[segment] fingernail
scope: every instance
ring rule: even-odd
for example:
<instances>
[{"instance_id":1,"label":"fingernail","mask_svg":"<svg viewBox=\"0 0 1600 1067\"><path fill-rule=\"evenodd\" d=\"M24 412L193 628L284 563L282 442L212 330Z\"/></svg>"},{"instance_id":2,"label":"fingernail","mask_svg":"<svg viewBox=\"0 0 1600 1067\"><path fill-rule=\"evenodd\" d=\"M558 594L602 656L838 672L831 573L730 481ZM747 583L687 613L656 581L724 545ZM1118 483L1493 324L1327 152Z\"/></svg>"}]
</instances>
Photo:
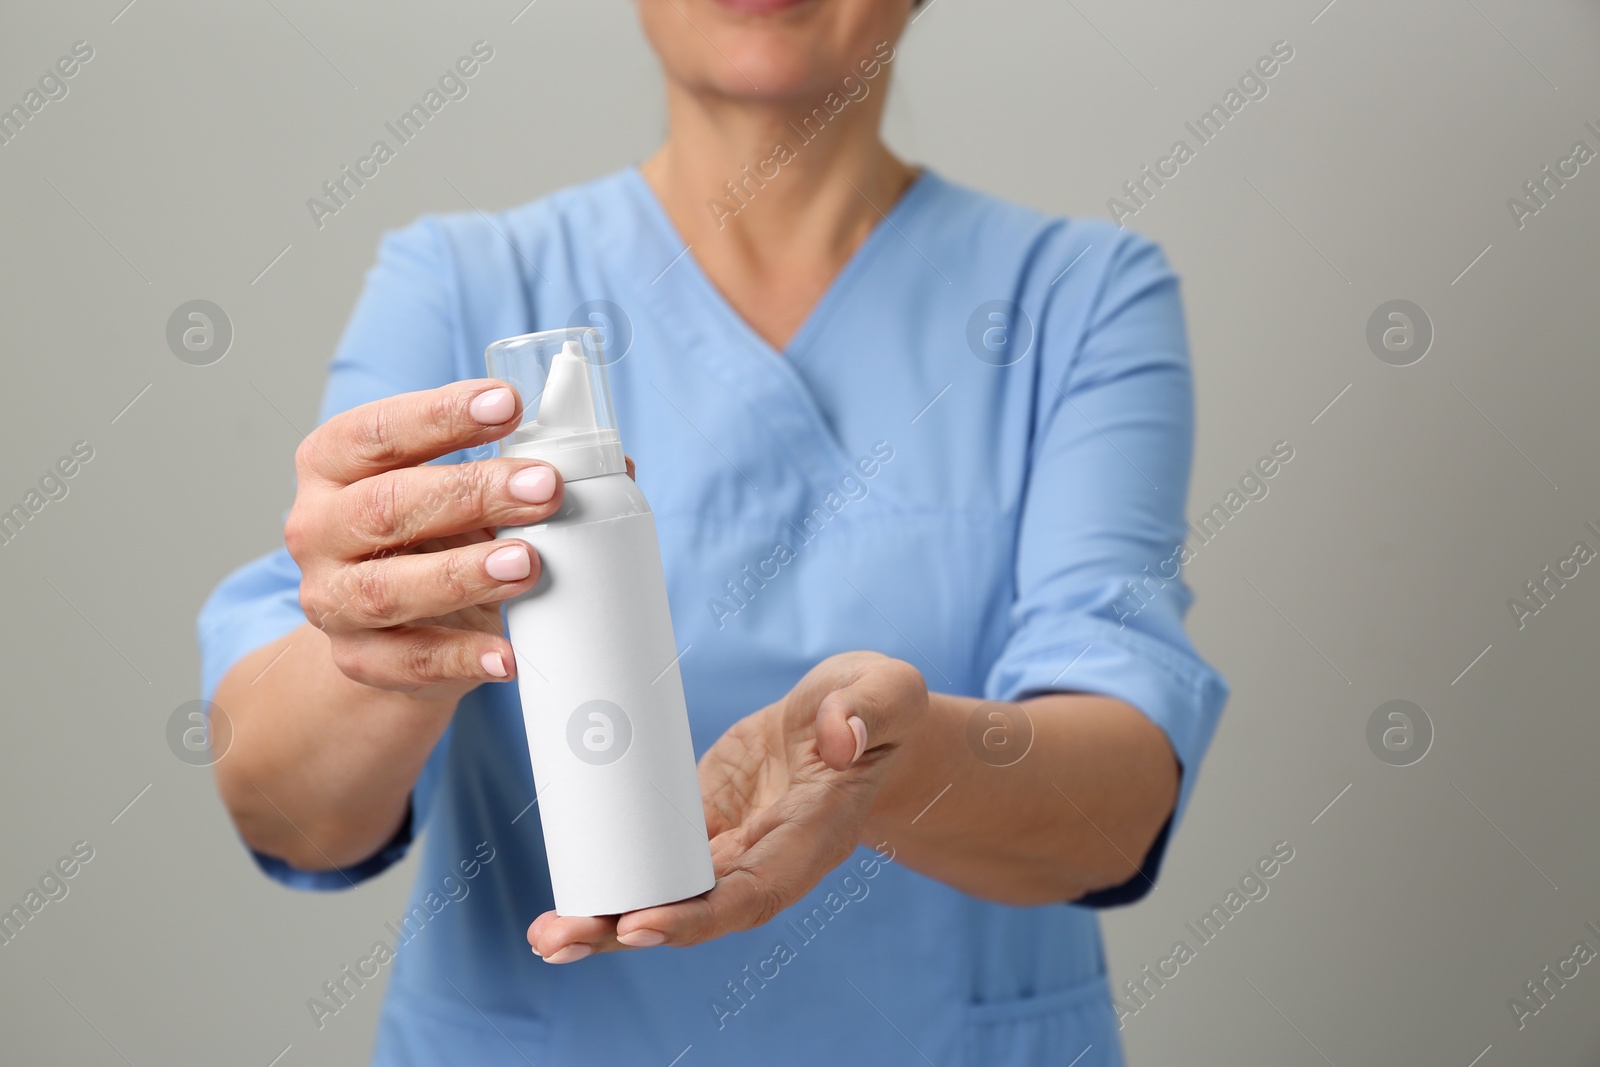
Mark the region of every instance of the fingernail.
<instances>
[{"instance_id":1,"label":"fingernail","mask_svg":"<svg viewBox=\"0 0 1600 1067\"><path fill-rule=\"evenodd\" d=\"M500 678L507 677L508 673L501 652L488 652L481 657L480 662L484 670L492 676Z\"/></svg>"},{"instance_id":2,"label":"fingernail","mask_svg":"<svg viewBox=\"0 0 1600 1067\"><path fill-rule=\"evenodd\" d=\"M530 946L533 954L538 957L543 958L542 954L539 951L536 946Z\"/></svg>"},{"instance_id":3,"label":"fingernail","mask_svg":"<svg viewBox=\"0 0 1600 1067\"><path fill-rule=\"evenodd\" d=\"M556 486L555 470L548 466L540 465L527 468L517 473L510 478L508 485L511 495L520 501L532 504L540 504L548 502L554 494Z\"/></svg>"},{"instance_id":4,"label":"fingernail","mask_svg":"<svg viewBox=\"0 0 1600 1067\"><path fill-rule=\"evenodd\" d=\"M571 962L584 958L593 952L593 947L586 943L574 943L564 947L547 957L541 957L549 964L559 964Z\"/></svg>"},{"instance_id":5,"label":"fingernail","mask_svg":"<svg viewBox=\"0 0 1600 1067\"><path fill-rule=\"evenodd\" d=\"M469 413L477 421L486 425L499 425L511 417L516 407L515 398L510 390L502 387L488 390L478 395L469 403Z\"/></svg>"},{"instance_id":6,"label":"fingernail","mask_svg":"<svg viewBox=\"0 0 1600 1067\"><path fill-rule=\"evenodd\" d=\"M531 572L531 560L526 546L519 543L509 545L494 552L486 558L485 568L489 576L499 581L510 582L519 581L528 577Z\"/></svg>"},{"instance_id":7,"label":"fingernail","mask_svg":"<svg viewBox=\"0 0 1600 1067\"><path fill-rule=\"evenodd\" d=\"M852 715L848 718L847 722L856 738L856 747L851 763L858 761L867 747L867 729L862 717Z\"/></svg>"},{"instance_id":8,"label":"fingernail","mask_svg":"<svg viewBox=\"0 0 1600 1067\"><path fill-rule=\"evenodd\" d=\"M618 934L617 941L630 947L644 948L657 946L666 942L666 934L658 930L646 929L640 929L624 934Z\"/></svg>"}]
</instances>

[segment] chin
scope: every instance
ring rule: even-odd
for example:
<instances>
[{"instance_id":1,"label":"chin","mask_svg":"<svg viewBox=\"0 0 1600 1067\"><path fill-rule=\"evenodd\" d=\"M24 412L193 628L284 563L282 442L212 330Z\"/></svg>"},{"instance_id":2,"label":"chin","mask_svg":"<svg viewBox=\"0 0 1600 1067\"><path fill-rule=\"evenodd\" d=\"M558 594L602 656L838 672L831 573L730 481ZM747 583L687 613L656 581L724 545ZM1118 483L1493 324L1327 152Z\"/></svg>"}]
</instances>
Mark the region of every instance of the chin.
<instances>
[{"instance_id":1,"label":"chin","mask_svg":"<svg viewBox=\"0 0 1600 1067\"><path fill-rule=\"evenodd\" d=\"M804 100L831 90L881 43L898 39L910 5L889 0L640 0L639 7L647 35L667 67L678 80L730 96L764 100Z\"/></svg>"},{"instance_id":2,"label":"chin","mask_svg":"<svg viewBox=\"0 0 1600 1067\"><path fill-rule=\"evenodd\" d=\"M764 16L783 15L798 12L802 9L819 7L825 0L712 0L715 6L733 15Z\"/></svg>"},{"instance_id":3,"label":"chin","mask_svg":"<svg viewBox=\"0 0 1600 1067\"><path fill-rule=\"evenodd\" d=\"M721 46L729 61L706 73L713 75L715 87L725 94L776 101L799 99L827 91L850 66L850 60L817 46L818 42L775 28L762 27L741 31Z\"/></svg>"}]
</instances>

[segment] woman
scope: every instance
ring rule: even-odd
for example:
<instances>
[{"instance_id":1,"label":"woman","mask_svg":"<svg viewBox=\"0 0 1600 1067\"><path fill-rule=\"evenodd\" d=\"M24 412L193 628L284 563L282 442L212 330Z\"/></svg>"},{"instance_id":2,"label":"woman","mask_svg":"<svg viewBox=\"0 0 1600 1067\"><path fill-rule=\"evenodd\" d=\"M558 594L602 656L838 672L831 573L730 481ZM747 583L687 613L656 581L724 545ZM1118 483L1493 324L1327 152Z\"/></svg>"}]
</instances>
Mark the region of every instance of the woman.
<instances>
[{"instance_id":1,"label":"woman","mask_svg":"<svg viewBox=\"0 0 1600 1067\"><path fill-rule=\"evenodd\" d=\"M287 885L334 890L386 869L429 827L409 914L307 1007L320 1027L381 970L392 969L375 1056L379 1064L626 1064L1117 1064L1121 1056L1094 910L1148 891L1227 694L1181 631L1190 596L1177 573L1192 434L1191 382L1176 280L1155 245L1103 223L1053 220L954 185L896 159L879 138L880 113L911 0L638 0L640 18L665 71L670 135L645 163L498 215L431 216L386 237L332 367L321 424L297 450L298 492L280 550L227 578L201 616L205 695L226 711L218 789L259 865ZM525 541L491 542L493 527L538 523L561 507L560 478L540 462L481 457L518 423L523 398L480 373L486 343L567 324L599 307L608 330L617 418L658 521L719 880L704 897L616 917L555 916L514 680L519 667L496 608L536 583L540 561Z\"/></svg>"}]
</instances>

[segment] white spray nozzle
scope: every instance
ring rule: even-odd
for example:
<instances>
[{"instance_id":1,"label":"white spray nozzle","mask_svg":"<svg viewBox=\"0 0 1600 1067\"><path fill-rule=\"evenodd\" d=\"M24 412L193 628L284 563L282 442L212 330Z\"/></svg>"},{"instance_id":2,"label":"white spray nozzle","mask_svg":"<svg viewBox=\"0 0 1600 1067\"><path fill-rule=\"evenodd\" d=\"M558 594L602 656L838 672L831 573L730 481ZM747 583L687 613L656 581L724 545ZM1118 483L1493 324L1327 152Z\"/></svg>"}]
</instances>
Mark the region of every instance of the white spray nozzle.
<instances>
[{"instance_id":1,"label":"white spray nozzle","mask_svg":"<svg viewBox=\"0 0 1600 1067\"><path fill-rule=\"evenodd\" d=\"M592 327L574 327L523 335L498 341L486 348L486 362L490 377L501 379L515 387L528 403L520 427L499 443L502 455L541 459L554 465L566 481L626 472L626 464L617 429L607 377L602 335Z\"/></svg>"},{"instance_id":2,"label":"white spray nozzle","mask_svg":"<svg viewBox=\"0 0 1600 1067\"><path fill-rule=\"evenodd\" d=\"M611 407L611 386L607 379L602 334L590 326L572 326L563 330L548 330L493 342L483 355L491 377L510 383L527 401L522 424L498 444L502 455L547 461L569 481L627 472L627 463L616 427L616 414Z\"/></svg>"},{"instance_id":3,"label":"white spray nozzle","mask_svg":"<svg viewBox=\"0 0 1600 1067\"><path fill-rule=\"evenodd\" d=\"M554 355L535 419L543 429L578 431L597 429L596 409L589 376L589 369L577 341L567 339L561 351Z\"/></svg>"}]
</instances>

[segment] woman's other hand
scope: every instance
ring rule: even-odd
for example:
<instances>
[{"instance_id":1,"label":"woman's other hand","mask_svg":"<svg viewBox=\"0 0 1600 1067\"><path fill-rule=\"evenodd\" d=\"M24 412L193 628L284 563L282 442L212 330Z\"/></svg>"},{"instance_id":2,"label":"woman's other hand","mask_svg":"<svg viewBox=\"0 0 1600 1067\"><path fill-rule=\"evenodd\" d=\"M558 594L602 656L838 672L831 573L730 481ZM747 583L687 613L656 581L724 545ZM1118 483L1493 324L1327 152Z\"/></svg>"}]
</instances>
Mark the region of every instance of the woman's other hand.
<instances>
[{"instance_id":1,"label":"woman's other hand","mask_svg":"<svg viewBox=\"0 0 1600 1067\"><path fill-rule=\"evenodd\" d=\"M873 804L901 747L923 726L929 699L922 674L909 664L876 653L854 652L833 656L812 669L784 698L738 721L699 761L699 775L717 882L713 889L697 898L610 917L563 917L549 911L532 922L527 934L530 945L550 963L569 962L598 951L665 944L685 946L762 925L810 891L861 843Z\"/></svg>"}]
</instances>

